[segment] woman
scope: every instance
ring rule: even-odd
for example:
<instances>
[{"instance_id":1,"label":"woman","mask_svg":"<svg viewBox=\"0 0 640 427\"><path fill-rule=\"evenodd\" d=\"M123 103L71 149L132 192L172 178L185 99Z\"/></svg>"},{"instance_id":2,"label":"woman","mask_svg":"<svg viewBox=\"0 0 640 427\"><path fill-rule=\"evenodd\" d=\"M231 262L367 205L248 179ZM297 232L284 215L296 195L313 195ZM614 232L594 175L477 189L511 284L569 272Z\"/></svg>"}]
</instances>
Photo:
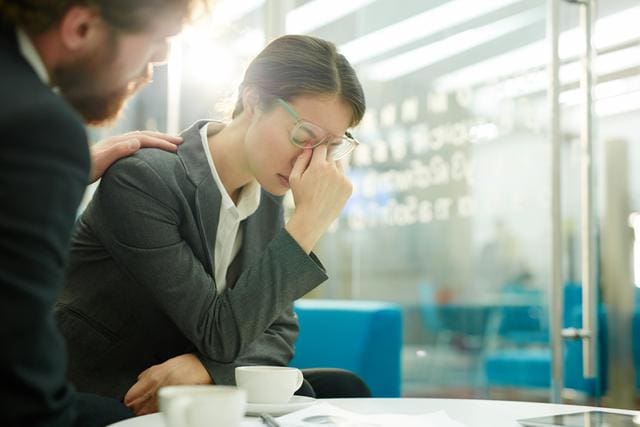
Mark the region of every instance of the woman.
<instances>
[{"instance_id":1,"label":"woman","mask_svg":"<svg viewBox=\"0 0 640 427\"><path fill-rule=\"evenodd\" d=\"M162 385L181 383L233 384L235 366L255 364L288 365L299 328L292 310L292 303L328 278L312 248L341 211L351 192L351 185L336 159L349 153L358 144L346 130L360 123L365 109L364 93L353 69L332 43L306 36L285 36L271 42L248 66L230 124L202 120L181 134L184 140L176 154L147 149L110 167L79 223L73 241L66 288L56 308L59 325L67 340L70 356L69 376L79 389L121 398L138 414L154 410L155 390ZM367 395L366 385L346 373L332 372L318 379L316 385L339 382L350 390L342 394ZM281 196L291 189L296 208L285 226ZM324 395L306 384L306 394ZM304 375L313 384L313 375Z\"/></svg>"}]
</instances>

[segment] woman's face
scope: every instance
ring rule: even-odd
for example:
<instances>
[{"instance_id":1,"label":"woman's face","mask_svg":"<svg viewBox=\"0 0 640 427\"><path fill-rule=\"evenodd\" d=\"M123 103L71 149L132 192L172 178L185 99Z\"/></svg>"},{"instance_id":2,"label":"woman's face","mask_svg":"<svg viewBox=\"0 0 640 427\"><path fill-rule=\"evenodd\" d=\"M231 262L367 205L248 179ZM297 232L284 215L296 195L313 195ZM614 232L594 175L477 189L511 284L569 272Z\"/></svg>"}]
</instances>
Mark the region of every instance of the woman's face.
<instances>
[{"instance_id":1,"label":"woman's face","mask_svg":"<svg viewBox=\"0 0 640 427\"><path fill-rule=\"evenodd\" d=\"M281 105L275 103L266 113L258 109L247 132L245 139L245 152L250 171L261 186L267 191L275 195L284 195L289 188L288 179L294 163L303 150L292 144L289 138L296 121ZM333 136L343 136L352 120L352 111L348 104L337 96L307 95L294 98L289 103L302 119L317 125Z\"/></svg>"}]
</instances>

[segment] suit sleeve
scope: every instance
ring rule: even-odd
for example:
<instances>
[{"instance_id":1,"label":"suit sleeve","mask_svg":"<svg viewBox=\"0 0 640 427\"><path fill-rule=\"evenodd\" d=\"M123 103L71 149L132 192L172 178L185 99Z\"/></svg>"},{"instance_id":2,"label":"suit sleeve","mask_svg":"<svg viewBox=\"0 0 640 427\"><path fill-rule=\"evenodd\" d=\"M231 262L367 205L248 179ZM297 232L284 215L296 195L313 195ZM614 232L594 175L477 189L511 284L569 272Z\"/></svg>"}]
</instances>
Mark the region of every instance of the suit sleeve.
<instances>
[{"instance_id":1,"label":"suit sleeve","mask_svg":"<svg viewBox=\"0 0 640 427\"><path fill-rule=\"evenodd\" d=\"M2 139L0 158L0 325L0 340L4 349L0 352L0 389L2 414L7 425L33 425L37 422L52 426L72 424L74 409L73 393L65 378L66 356L63 340L55 326L52 309L62 283L70 235L78 206L86 186L89 167L88 150L84 130L73 114L53 102L34 100L27 111L18 111L9 117L3 116L0 120Z\"/></svg>"},{"instance_id":2,"label":"suit sleeve","mask_svg":"<svg viewBox=\"0 0 640 427\"><path fill-rule=\"evenodd\" d=\"M118 162L107 172L95 196L96 200L92 207L96 211L96 230L101 230L100 238L117 263L138 283L147 289L154 300L203 356L219 363L231 363L247 350L290 305L326 279L323 267L315 257L307 255L284 229L279 231L260 256L243 271L234 287L218 294L212 279L180 234L179 228L182 215L192 215L191 211L181 213L178 199L182 193L172 184L165 182L160 174L144 161L135 156Z\"/></svg>"},{"instance_id":3,"label":"suit sleeve","mask_svg":"<svg viewBox=\"0 0 640 427\"><path fill-rule=\"evenodd\" d=\"M237 359L230 363L219 363L201 354L197 354L200 360L209 373L215 384L235 384L235 368L239 366L256 365L287 366L294 355L294 346L299 330L299 325L291 304L265 332L240 355Z\"/></svg>"}]
</instances>

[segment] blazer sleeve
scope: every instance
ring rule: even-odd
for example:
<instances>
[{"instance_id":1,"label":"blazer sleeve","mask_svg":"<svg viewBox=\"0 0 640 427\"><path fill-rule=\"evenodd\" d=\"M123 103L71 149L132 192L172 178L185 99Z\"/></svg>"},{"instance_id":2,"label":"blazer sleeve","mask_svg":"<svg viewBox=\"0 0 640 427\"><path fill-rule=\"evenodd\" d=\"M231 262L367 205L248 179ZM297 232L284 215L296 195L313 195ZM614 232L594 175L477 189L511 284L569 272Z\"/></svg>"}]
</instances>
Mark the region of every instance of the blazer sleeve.
<instances>
[{"instance_id":1,"label":"blazer sleeve","mask_svg":"<svg viewBox=\"0 0 640 427\"><path fill-rule=\"evenodd\" d=\"M241 274L235 286L218 294L212 279L180 234L179 228L182 215L192 215L192 212L181 212L183 194L169 176L163 176L145 161L137 157L131 157L120 161L109 169L94 197L95 224L100 238L117 263L138 283L149 291L150 296L171 319L203 356L220 363L232 363L295 301L328 278L316 257L307 255L284 229L280 230L260 255Z\"/></svg>"},{"instance_id":2,"label":"blazer sleeve","mask_svg":"<svg viewBox=\"0 0 640 427\"><path fill-rule=\"evenodd\" d=\"M215 384L230 385L235 385L235 368L239 366L256 365L287 366L294 355L294 346L299 330L299 325L291 304L265 332L240 355L237 359L230 363L222 363L212 360L199 352L197 355Z\"/></svg>"}]
</instances>

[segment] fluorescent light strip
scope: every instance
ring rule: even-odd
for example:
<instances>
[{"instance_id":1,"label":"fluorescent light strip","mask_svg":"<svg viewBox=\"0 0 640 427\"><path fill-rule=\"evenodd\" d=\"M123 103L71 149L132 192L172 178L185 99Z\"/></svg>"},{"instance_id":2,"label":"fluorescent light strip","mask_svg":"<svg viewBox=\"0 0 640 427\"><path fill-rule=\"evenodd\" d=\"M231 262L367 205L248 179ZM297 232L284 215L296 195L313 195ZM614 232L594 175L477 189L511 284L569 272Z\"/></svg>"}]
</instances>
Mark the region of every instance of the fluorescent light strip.
<instances>
[{"instance_id":1,"label":"fluorescent light strip","mask_svg":"<svg viewBox=\"0 0 640 427\"><path fill-rule=\"evenodd\" d=\"M408 19L404 20L341 45L339 49L349 60L353 65L365 60L446 29L514 3L521 0L493 0L489 1L469 0L453 0Z\"/></svg>"},{"instance_id":2,"label":"fluorescent light strip","mask_svg":"<svg viewBox=\"0 0 640 427\"><path fill-rule=\"evenodd\" d=\"M392 80L438 62L442 60L513 32L535 22L543 19L545 15L544 6L507 18L491 24L465 31L439 41L396 56L390 59L379 62L365 68L364 73L367 78L377 81L385 81Z\"/></svg>"},{"instance_id":3,"label":"fluorescent light strip","mask_svg":"<svg viewBox=\"0 0 640 427\"><path fill-rule=\"evenodd\" d=\"M593 94L594 99L598 101L621 96L629 93L640 92L640 77L634 76L635 77L626 78L600 83L594 87ZM560 102L566 106L576 106L581 104L583 95L581 89L572 89L560 93Z\"/></svg>"},{"instance_id":4,"label":"fluorescent light strip","mask_svg":"<svg viewBox=\"0 0 640 427\"><path fill-rule=\"evenodd\" d=\"M435 88L440 91L451 91L459 88L470 87L485 82L516 74L545 64L548 54L546 42L540 41L525 46L476 64L471 65L437 79L434 83ZM640 22L640 7L635 7L602 18L597 21L594 33L594 46L598 49L602 49L640 37L640 28L637 23ZM572 29L562 33L560 37L560 55L563 60L578 55L580 51L579 29ZM605 73L604 69L614 64L596 60L600 63L598 73ZM616 69L623 68L620 64Z\"/></svg>"},{"instance_id":5,"label":"fluorescent light strip","mask_svg":"<svg viewBox=\"0 0 640 427\"><path fill-rule=\"evenodd\" d=\"M296 34L304 34L312 31L351 13L371 3L376 0L312 0L286 14L286 32Z\"/></svg>"},{"instance_id":6,"label":"fluorescent light strip","mask_svg":"<svg viewBox=\"0 0 640 427\"><path fill-rule=\"evenodd\" d=\"M542 42L537 42L526 46L475 64L466 67L437 79L434 83L434 87L439 91L451 91L463 87L471 87L482 82L489 81L503 75L511 75L520 70L524 70L532 68L538 64L537 58L544 57L546 52L546 45Z\"/></svg>"},{"instance_id":7,"label":"fluorescent light strip","mask_svg":"<svg viewBox=\"0 0 640 427\"><path fill-rule=\"evenodd\" d=\"M636 91L614 97L598 100L595 104L595 114L600 117L605 117L632 111L636 111L640 110L640 91Z\"/></svg>"}]
</instances>

